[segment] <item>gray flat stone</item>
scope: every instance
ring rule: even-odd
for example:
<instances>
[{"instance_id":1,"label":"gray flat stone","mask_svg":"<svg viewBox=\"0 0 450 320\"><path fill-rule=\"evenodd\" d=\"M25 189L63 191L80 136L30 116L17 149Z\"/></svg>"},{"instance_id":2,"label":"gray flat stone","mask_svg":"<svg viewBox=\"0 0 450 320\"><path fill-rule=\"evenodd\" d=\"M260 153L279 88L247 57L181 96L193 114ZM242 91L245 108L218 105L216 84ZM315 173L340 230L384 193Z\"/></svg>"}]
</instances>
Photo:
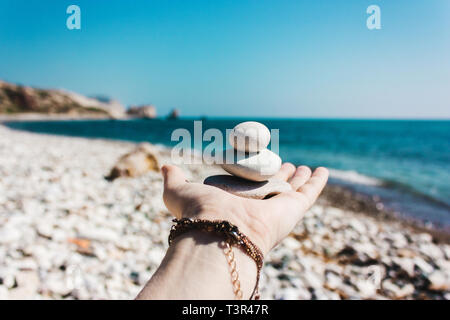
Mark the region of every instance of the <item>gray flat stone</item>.
<instances>
[{"instance_id":1,"label":"gray flat stone","mask_svg":"<svg viewBox=\"0 0 450 320\"><path fill-rule=\"evenodd\" d=\"M251 181L239 177L228 175L215 175L209 177L204 180L204 184L213 186L238 196L246 198L259 199L263 199L269 196L273 196L283 192L286 192L292 190L291 185L285 181L273 179L266 181L259 182Z\"/></svg>"}]
</instances>

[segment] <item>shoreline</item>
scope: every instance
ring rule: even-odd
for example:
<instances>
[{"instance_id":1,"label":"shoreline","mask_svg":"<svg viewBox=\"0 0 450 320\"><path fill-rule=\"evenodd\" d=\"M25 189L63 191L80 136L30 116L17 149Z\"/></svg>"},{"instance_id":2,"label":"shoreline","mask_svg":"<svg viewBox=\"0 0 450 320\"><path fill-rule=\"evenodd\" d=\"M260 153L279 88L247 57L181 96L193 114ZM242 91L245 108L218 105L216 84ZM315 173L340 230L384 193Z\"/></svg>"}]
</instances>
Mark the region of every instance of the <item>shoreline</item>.
<instances>
[{"instance_id":1,"label":"shoreline","mask_svg":"<svg viewBox=\"0 0 450 320\"><path fill-rule=\"evenodd\" d=\"M383 222L396 223L415 232L426 232L433 236L433 240L438 243L443 243L450 244L450 231L435 225L426 225L423 221L402 215L396 214L394 211L386 209L381 201L377 201L368 195L357 192L341 185L328 183L321 196L319 202L345 210L346 210L369 216Z\"/></svg>"},{"instance_id":2,"label":"shoreline","mask_svg":"<svg viewBox=\"0 0 450 320\"><path fill-rule=\"evenodd\" d=\"M435 224L427 224L419 219L414 218L413 215L399 214L387 208L380 199L376 200L370 194L362 193L348 186L334 182L329 181L320 198L319 202L326 205L367 215L379 220L401 224L404 227L417 232L426 232L431 234L435 242L450 243L450 228L445 229ZM133 146L140 144L133 141L102 138L91 138L45 133L33 133L34 134L49 136L86 139L89 140L104 141L110 143L118 143ZM28 118L29 122L39 120L46 121L57 120L111 120L111 118L105 117L92 118L87 117L71 118L48 118L48 115L43 115L37 114L44 117L40 118ZM4 126L9 130L14 130L20 132L32 133L33 132L11 128ZM157 144L159 147L165 149L170 153L170 147ZM0 126L2 126L2 119L0 114ZM130 120L135 118L121 119L124 120ZM23 121L23 119L17 119L17 121ZM16 121L10 119L7 121Z\"/></svg>"},{"instance_id":3,"label":"shoreline","mask_svg":"<svg viewBox=\"0 0 450 320\"><path fill-rule=\"evenodd\" d=\"M107 115L89 114L89 113L77 115L73 115L61 113L50 114L38 113L31 113L0 114L0 121L26 121L31 118L35 118L37 120L47 121L56 120L65 120L90 119L94 120L99 119L114 119ZM294 120L317 121L328 121L332 120L339 121L393 121L425 122L450 122L450 118L446 119L434 118L356 118L358 117L350 118L333 118L321 117L317 118L299 117L292 117L286 116L284 117L253 117L253 119L258 120L276 119L277 120ZM188 116L182 118L191 119L200 119L204 118L209 119L239 119L244 120L248 118L244 116L228 116L206 117L200 115L198 116ZM143 119L139 117L127 116L122 119L128 120L137 119ZM154 119L167 119L167 117L162 116L158 116Z\"/></svg>"},{"instance_id":4,"label":"shoreline","mask_svg":"<svg viewBox=\"0 0 450 320\"><path fill-rule=\"evenodd\" d=\"M4 122L17 121L49 121L72 120L101 120L112 119L109 115L92 114L87 113L85 114L78 114L74 115L68 114L57 114L59 113L52 114L30 113L21 113L17 114L0 114L0 123Z\"/></svg>"},{"instance_id":5,"label":"shoreline","mask_svg":"<svg viewBox=\"0 0 450 320\"><path fill-rule=\"evenodd\" d=\"M96 113L72 114L62 114L56 113L52 114L30 113L20 113L16 114L0 114L0 123L12 122L21 121L19 122L34 121L65 121L88 120L133 120L140 119L144 120L161 119L168 119L164 117L155 117L153 118L141 117L130 115L125 115L121 117L116 118L106 114L105 115Z\"/></svg>"},{"instance_id":6,"label":"shoreline","mask_svg":"<svg viewBox=\"0 0 450 320\"><path fill-rule=\"evenodd\" d=\"M136 178L120 178L108 183L105 177L118 159L137 145L132 142L42 134L10 129L0 124L0 213L0 279L0 299L132 299L156 270L167 249L167 238L171 223L171 217L162 200L162 179L160 173L152 172ZM450 299L450 245L439 241L428 232L407 228L399 221L394 223L371 209L375 204L358 199L350 193L344 193L330 186L288 237L267 256L261 277L261 293L263 299ZM188 180L201 182L208 175L221 173L217 167L194 165L182 166ZM170 153L166 147L154 146L161 164L170 162ZM375 271L380 278L375 281L369 275ZM74 281L74 274L79 276L81 280Z\"/></svg>"}]
</instances>

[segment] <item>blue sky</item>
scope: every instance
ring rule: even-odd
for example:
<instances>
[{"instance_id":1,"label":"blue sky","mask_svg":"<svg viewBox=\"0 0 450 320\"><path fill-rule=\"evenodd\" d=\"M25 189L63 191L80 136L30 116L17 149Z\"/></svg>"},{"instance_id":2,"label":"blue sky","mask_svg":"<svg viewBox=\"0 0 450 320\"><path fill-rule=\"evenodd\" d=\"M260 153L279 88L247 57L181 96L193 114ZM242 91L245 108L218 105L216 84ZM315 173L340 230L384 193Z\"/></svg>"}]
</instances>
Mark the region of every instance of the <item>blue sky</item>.
<instances>
[{"instance_id":1,"label":"blue sky","mask_svg":"<svg viewBox=\"0 0 450 320\"><path fill-rule=\"evenodd\" d=\"M80 0L63 1L13 0L0 0L0 79L45 88L63 88L89 95L103 94L116 98L125 105L153 103L163 115L175 106L184 115L268 117L446 118L450 118L450 0L409 1L362 1L312 0L308 1L222 0L199 1L189 0L146 1ZM66 25L66 8L73 3L81 7L82 30L67 30ZM381 9L382 30L368 30L366 26L366 7L376 3Z\"/></svg>"}]
</instances>

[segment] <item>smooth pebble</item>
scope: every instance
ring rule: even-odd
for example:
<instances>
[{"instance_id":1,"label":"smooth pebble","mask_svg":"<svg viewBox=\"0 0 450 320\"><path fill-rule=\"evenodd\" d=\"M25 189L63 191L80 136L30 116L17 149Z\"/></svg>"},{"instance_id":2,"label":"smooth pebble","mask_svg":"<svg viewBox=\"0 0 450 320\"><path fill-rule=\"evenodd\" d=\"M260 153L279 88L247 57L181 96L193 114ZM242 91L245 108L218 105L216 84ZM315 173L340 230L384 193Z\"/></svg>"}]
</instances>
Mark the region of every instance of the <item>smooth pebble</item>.
<instances>
[{"instance_id":1,"label":"smooth pebble","mask_svg":"<svg viewBox=\"0 0 450 320\"><path fill-rule=\"evenodd\" d=\"M266 148L270 142L271 136L269 129L264 125L258 122L251 121L247 121L239 124L235 126L229 135L229 142L231 146L235 149L240 151L251 152L257 152L262 150Z\"/></svg>"},{"instance_id":2,"label":"smooth pebble","mask_svg":"<svg viewBox=\"0 0 450 320\"><path fill-rule=\"evenodd\" d=\"M221 167L229 173L236 176L253 181L266 181L274 175L280 170L282 162L281 158L273 152L267 149L262 150L257 153L248 153L228 149L226 152L227 155L233 155L233 161L228 161L228 157L224 157L225 160Z\"/></svg>"}]
</instances>

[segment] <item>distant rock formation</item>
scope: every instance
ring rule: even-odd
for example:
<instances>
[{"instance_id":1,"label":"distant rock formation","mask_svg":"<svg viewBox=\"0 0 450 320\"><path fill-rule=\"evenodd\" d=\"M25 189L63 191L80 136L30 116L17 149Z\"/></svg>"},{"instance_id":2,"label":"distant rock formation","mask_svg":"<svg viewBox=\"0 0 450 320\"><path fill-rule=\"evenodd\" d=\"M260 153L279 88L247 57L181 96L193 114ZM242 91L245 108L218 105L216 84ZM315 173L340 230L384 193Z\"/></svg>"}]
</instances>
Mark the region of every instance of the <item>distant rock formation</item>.
<instances>
[{"instance_id":1,"label":"distant rock formation","mask_svg":"<svg viewBox=\"0 0 450 320\"><path fill-rule=\"evenodd\" d=\"M10 114L27 113L59 114L82 115L93 115L97 116L102 115L113 118L123 118L125 115L125 109L118 101L112 100L104 101L94 98L90 98L77 93L59 89L39 89L10 83L0 80L0 113Z\"/></svg>"},{"instance_id":2,"label":"distant rock formation","mask_svg":"<svg viewBox=\"0 0 450 320\"><path fill-rule=\"evenodd\" d=\"M142 105L140 106L131 106L127 111L127 115L131 117L146 118L150 119L155 118L157 114L156 109L153 105Z\"/></svg>"},{"instance_id":3,"label":"distant rock formation","mask_svg":"<svg viewBox=\"0 0 450 320\"><path fill-rule=\"evenodd\" d=\"M169 114L168 117L170 119L176 119L178 118L180 114L179 110L174 108Z\"/></svg>"},{"instance_id":4,"label":"distant rock formation","mask_svg":"<svg viewBox=\"0 0 450 320\"><path fill-rule=\"evenodd\" d=\"M66 95L69 97L75 102L85 108L92 109L98 109L102 110L107 113L110 117L119 119L125 117L126 112L124 106L120 104L117 100L113 100L109 99L105 102L97 98L90 98L77 93L72 92L64 90L57 90L55 91Z\"/></svg>"}]
</instances>

